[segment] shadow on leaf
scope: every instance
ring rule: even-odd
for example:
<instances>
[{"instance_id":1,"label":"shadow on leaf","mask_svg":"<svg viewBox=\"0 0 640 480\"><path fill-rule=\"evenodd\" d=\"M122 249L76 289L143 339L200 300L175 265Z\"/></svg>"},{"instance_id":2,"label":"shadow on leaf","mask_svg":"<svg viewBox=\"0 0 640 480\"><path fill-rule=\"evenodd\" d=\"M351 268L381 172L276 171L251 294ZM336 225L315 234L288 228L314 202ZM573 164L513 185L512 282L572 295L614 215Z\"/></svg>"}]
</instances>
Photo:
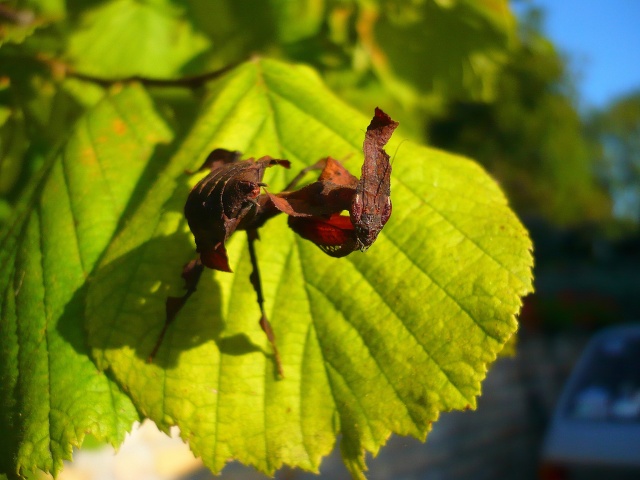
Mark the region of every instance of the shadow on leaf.
<instances>
[{"instance_id":1,"label":"shadow on leaf","mask_svg":"<svg viewBox=\"0 0 640 480\"><path fill-rule=\"evenodd\" d=\"M82 314L83 305L87 334L86 339L93 351L93 355L99 367L105 368L109 365L104 352L113 355L113 351L127 347L135 351L137 357L146 362L156 342L166 320L166 302L168 297L184 294L184 281L181 277L182 268L195 253L188 232L179 232L171 235L152 239L97 269L88 287L83 287L69 304L59 328L62 334L73 344L77 351L87 351L79 334L73 327L71 319ZM206 268L196 290L169 325L153 363L165 369L176 367L181 353L211 341L215 341L222 354L239 355L262 350L259 346L252 344L246 335L240 334L224 337L225 322L222 317L220 287L215 277L216 273Z\"/></svg>"}]
</instances>

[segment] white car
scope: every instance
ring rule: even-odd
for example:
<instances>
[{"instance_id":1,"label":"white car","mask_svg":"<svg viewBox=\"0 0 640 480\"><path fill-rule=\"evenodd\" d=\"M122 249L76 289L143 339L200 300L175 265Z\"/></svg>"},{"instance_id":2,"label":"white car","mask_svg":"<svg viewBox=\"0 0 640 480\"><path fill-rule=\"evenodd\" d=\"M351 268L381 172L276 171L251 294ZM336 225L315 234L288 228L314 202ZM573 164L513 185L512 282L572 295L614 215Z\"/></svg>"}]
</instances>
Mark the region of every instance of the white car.
<instances>
[{"instance_id":1,"label":"white car","mask_svg":"<svg viewBox=\"0 0 640 480\"><path fill-rule=\"evenodd\" d=\"M558 403L543 445L540 473L541 480L572 480L595 479L602 480L625 479L640 479L640 323L609 328L598 333L588 344L566 385Z\"/></svg>"}]
</instances>

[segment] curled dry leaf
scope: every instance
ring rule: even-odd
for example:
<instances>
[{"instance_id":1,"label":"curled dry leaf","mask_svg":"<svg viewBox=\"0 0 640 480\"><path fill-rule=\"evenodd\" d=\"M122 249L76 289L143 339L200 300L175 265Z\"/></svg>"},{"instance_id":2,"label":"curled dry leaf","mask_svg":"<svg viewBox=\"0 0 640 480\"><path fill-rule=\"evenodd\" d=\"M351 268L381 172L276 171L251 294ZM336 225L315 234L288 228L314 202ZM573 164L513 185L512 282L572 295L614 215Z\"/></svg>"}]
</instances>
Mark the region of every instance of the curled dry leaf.
<instances>
[{"instance_id":1,"label":"curled dry leaf","mask_svg":"<svg viewBox=\"0 0 640 480\"><path fill-rule=\"evenodd\" d=\"M305 173L316 168L321 170L318 180L300 189L276 194L268 193L260 194L264 172L269 166L278 165L290 168L288 160L278 160L268 156L257 159L240 160L240 153L219 149L213 150L200 169L210 169L210 173L192 189L185 206L185 215L195 239L201 262L209 268L230 272L225 246L225 242L234 231L240 229L257 229L279 212L289 215L289 225L296 233L313 242L331 256L342 257L356 250L364 251L371 246L391 215L390 184L391 164L384 148L398 124L377 107L374 116L367 130L363 146L364 162L359 180L346 170L338 160L328 157L303 170L286 190L292 190ZM348 209L349 217L340 214Z\"/></svg>"},{"instance_id":2,"label":"curled dry leaf","mask_svg":"<svg viewBox=\"0 0 640 480\"><path fill-rule=\"evenodd\" d=\"M389 156L383 148L399 124L377 107L374 116L367 130L363 146L365 160L362 169L361 175L350 211L350 218L355 228L357 247L363 251L371 246L390 217L392 208L390 197L390 181L391 167Z\"/></svg>"},{"instance_id":3,"label":"curled dry leaf","mask_svg":"<svg viewBox=\"0 0 640 480\"><path fill-rule=\"evenodd\" d=\"M391 215L390 184L391 165L384 147L399 124L377 107L374 116L367 130L363 146L364 161L359 181L345 169L339 162L331 158L324 159L315 166L323 169L319 180L295 192L287 192L270 196L276 208L289 215L289 226L302 237L313 242L329 255L336 257L342 257L356 250L364 251L372 245ZM349 217L339 214L345 210L349 211Z\"/></svg>"},{"instance_id":4,"label":"curled dry leaf","mask_svg":"<svg viewBox=\"0 0 640 480\"><path fill-rule=\"evenodd\" d=\"M209 168L211 173L197 183L190 193L185 206L185 215L196 242L201 261L207 267L218 270L230 272L225 242L235 230L245 228L259 213L260 206L258 200L265 169L271 166L279 165L289 168L290 164L287 160L280 160L267 156L257 159L239 160L240 152L231 152L221 149L216 149L208 157L201 169Z\"/></svg>"},{"instance_id":5,"label":"curled dry leaf","mask_svg":"<svg viewBox=\"0 0 640 480\"><path fill-rule=\"evenodd\" d=\"M371 246L391 215L390 184L391 165L384 147L399 124L377 107L374 116L367 130L363 146L364 160L360 180L354 176L337 160L327 157L302 170L286 189L278 194L260 193L265 169L276 164L290 168L290 162L266 156L257 159L240 160L240 152L216 149L206 159L200 170L210 169L210 173L197 183L189 194L184 211L195 240L199 258L185 265L182 275L186 283L186 293L181 297L168 297L166 304L166 321L149 359L153 359L161 343L167 328L187 300L195 291L204 266L217 270L231 272L224 242L237 230L248 231L250 256L253 269L250 280L256 293L261 312L260 325L272 346L278 374L284 376L275 340L275 335L266 315L254 242L258 239L258 230L267 220L281 212L287 214L289 226L302 237L315 243L326 253L335 257L342 257L356 250L364 251ZM292 190L310 170L321 170L318 180L297 190ZM349 210L349 216L341 214Z\"/></svg>"}]
</instances>

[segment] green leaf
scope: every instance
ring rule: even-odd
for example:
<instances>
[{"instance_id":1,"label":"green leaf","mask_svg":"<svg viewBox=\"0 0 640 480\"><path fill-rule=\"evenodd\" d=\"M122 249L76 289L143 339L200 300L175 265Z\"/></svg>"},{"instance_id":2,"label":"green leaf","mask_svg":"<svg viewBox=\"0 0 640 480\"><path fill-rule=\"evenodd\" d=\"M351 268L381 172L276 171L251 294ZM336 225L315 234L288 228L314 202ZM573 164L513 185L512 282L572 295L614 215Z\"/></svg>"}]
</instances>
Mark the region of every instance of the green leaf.
<instances>
[{"instance_id":1,"label":"green leaf","mask_svg":"<svg viewBox=\"0 0 640 480\"><path fill-rule=\"evenodd\" d=\"M88 293L86 315L89 340L99 367L108 368L130 395L138 409L165 430L176 423L193 450L216 473L233 457L270 474L284 464L317 471L321 458L331 450L339 432L344 460L355 477L362 474L365 450L375 454L392 432L424 439L438 412L475 406L487 368L518 327L515 318L524 295L531 291L531 242L495 182L473 161L403 141L399 131L386 149L395 155L392 178L393 215L371 250L341 259L329 258L313 244L293 235L282 215L265 224L257 247L267 308L281 354L285 378L278 380L269 344L258 324L260 315L248 277L251 270L245 234L236 232L227 246L234 274L206 271L197 290L170 327L153 365L146 362L164 322L166 296L183 294L182 266L196 255L182 211L188 192L203 174L189 175L213 148L239 149L247 156L269 155L292 160L292 170L273 168L264 176L271 192L278 192L301 168L329 155L342 160L352 173L361 171L363 134L369 120L334 97L311 70L268 60L256 60L240 67L215 83L189 136L151 185L135 213L122 219L124 227L113 240L92 279Z\"/></svg>"},{"instance_id":2,"label":"green leaf","mask_svg":"<svg viewBox=\"0 0 640 480\"><path fill-rule=\"evenodd\" d=\"M422 97L439 93L448 96L488 99L492 97L499 68L505 63L509 47L515 38L515 21L506 0L432 0L420 2L413 2L400 8L393 2L372 2L361 12L358 29L365 52L384 84L399 98L404 100L409 108Z\"/></svg>"},{"instance_id":3,"label":"green leaf","mask_svg":"<svg viewBox=\"0 0 640 480\"><path fill-rule=\"evenodd\" d=\"M300 0L296 2L291 2L284 0L270 0L270 3L276 25L275 30L281 43L289 43L305 39L317 34L322 25L325 7L325 0Z\"/></svg>"},{"instance_id":4,"label":"green leaf","mask_svg":"<svg viewBox=\"0 0 640 480\"><path fill-rule=\"evenodd\" d=\"M87 432L114 444L120 443L138 415L133 404L108 374L99 371L90 358L83 327L86 280L111 238L125 210L130 204L141 177L153 159L155 144L171 140L171 133L156 113L146 93L138 86L109 95L78 122L66 145L52 162L36 190L37 194L22 217L15 222L2 240L0 252L0 420L0 471L26 473L37 468L54 474L61 468L63 459L70 459L72 446L79 446Z\"/></svg>"},{"instance_id":5,"label":"green leaf","mask_svg":"<svg viewBox=\"0 0 640 480\"><path fill-rule=\"evenodd\" d=\"M28 146L22 112L16 111L0 106L0 196L4 196L12 189L20 174L22 167L22 158Z\"/></svg>"},{"instance_id":6,"label":"green leaf","mask_svg":"<svg viewBox=\"0 0 640 480\"><path fill-rule=\"evenodd\" d=\"M136 75L151 77L176 76L187 63L210 46L208 38L202 33L195 30L185 12L177 3L167 0L157 0L141 2L136 0L110 0L82 13L79 23L79 28L73 30L69 40L67 55L76 68L84 73L114 78L119 78Z\"/></svg>"},{"instance_id":7,"label":"green leaf","mask_svg":"<svg viewBox=\"0 0 640 480\"><path fill-rule=\"evenodd\" d=\"M0 20L0 46L8 44L20 44L28 37L44 22L36 18L33 12L28 10L21 10L5 4L3 7L3 14Z\"/></svg>"}]
</instances>

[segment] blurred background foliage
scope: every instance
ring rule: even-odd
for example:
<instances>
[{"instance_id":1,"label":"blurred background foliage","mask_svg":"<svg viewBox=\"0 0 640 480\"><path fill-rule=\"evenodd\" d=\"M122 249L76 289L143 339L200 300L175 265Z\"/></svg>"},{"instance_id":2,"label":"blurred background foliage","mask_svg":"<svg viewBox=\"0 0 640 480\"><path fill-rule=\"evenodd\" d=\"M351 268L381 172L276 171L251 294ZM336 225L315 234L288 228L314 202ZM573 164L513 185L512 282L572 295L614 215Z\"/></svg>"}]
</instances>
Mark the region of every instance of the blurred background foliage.
<instances>
[{"instance_id":1,"label":"blurred background foliage","mask_svg":"<svg viewBox=\"0 0 640 480\"><path fill-rule=\"evenodd\" d=\"M548 252L559 236L587 236L590 259L599 238L612 242L635 237L640 213L640 94L619 100L603 112L579 112L573 81L566 59L542 33L543 14L534 8L518 22L506 0L126 0L12 0L0 2L0 229L9 226L9 218L37 185L37 175L81 113L92 106L116 81L134 77L146 84L178 136L188 128L205 90L208 73L233 66L258 54L311 64L337 94L367 114L378 104L400 121L402 136L472 157L484 165L501 183L513 205L531 229L540 252ZM536 256L538 266L555 257ZM554 251L557 258L567 259L562 249Z\"/></svg>"},{"instance_id":2,"label":"blurred background foliage","mask_svg":"<svg viewBox=\"0 0 640 480\"><path fill-rule=\"evenodd\" d=\"M466 154L480 161L501 181L516 209L523 215L538 215L560 224L567 224L606 219L611 215L610 201L598 178L594 175L599 145L596 139L586 135L585 127L575 107L575 94L564 61L551 42L540 33L540 12L533 11L520 27L520 42L507 60L498 79L497 93L492 102L464 101L452 100L444 114L433 119L428 126L428 134L431 142L444 148Z\"/></svg>"},{"instance_id":3,"label":"blurred background foliage","mask_svg":"<svg viewBox=\"0 0 640 480\"><path fill-rule=\"evenodd\" d=\"M600 140L601 177L605 180L614 204L614 215L619 218L636 223L640 217L640 89L638 91L617 100L605 111L591 113L587 121L588 127Z\"/></svg>"}]
</instances>

